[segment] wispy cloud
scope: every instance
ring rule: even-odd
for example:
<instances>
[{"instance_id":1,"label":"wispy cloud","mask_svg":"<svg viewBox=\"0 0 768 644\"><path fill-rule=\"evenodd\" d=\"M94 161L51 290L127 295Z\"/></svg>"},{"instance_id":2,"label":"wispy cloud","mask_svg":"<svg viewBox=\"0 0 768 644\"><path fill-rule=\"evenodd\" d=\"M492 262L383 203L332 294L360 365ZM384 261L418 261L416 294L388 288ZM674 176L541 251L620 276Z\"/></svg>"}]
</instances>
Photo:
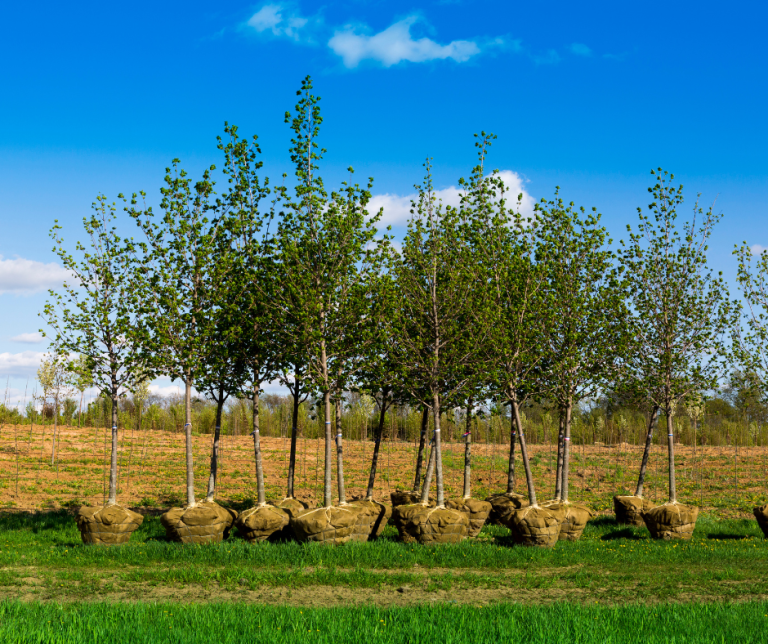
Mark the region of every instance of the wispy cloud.
<instances>
[{"instance_id":1,"label":"wispy cloud","mask_svg":"<svg viewBox=\"0 0 768 644\"><path fill-rule=\"evenodd\" d=\"M26 351L18 353L0 353L0 375L15 377L34 377L41 362L46 354L43 352Z\"/></svg>"},{"instance_id":2,"label":"wispy cloud","mask_svg":"<svg viewBox=\"0 0 768 644\"><path fill-rule=\"evenodd\" d=\"M258 33L287 38L297 42L304 42L308 44L314 44L315 40L312 36L312 30L320 25L320 19L302 16L292 4L275 3L264 5L250 17L246 24Z\"/></svg>"},{"instance_id":3,"label":"wispy cloud","mask_svg":"<svg viewBox=\"0 0 768 644\"><path fill-rule=\"evenodd\" d=\"M23 258L5 259L0 254L0 293L11 293L27 295L47 289L60 287L71 275L60 265L54 262L50 263L44 263Z\"/></svg>"},{"instance_id":4,"label":"wispy cloud","mask_svg":"<svg viewBox=\"0 0 768 644\"><path fill-rule=\"evenodd\" d=\"M580 43L572 43L569 48L570 52L575 55L588 57L592 55L592 51L587 45Z\"/></svg>"},{"instance_id":5,"label":"wispy cloud","mask_svg":"<svg viewBox=\"0 0 768 644\"><path fill-rule=\"evenodd\" d=\"M380 32L372 35L366 34L367 28L358 26L347 26L335 32L328 45L334 53L341 57L345 66L352 69L362 61L368 59L376 61L387 67L406 61L415 63L436 60L452 59L456 62L465 62L482 51L476 42L469 40L455 40L443 45L427 37L415 39L411 33L411 27L420 20L417 16L411 16L397 22Z\"/></svg>"},{"instance_id":6,"label":"wispy cloud","mask_svg":"<svg viewBox=\"0 0 768 644\"><path fill-rule=\"evenodd\" d=\"M368 205L368 212L374 214L383 209L380 225L404 225L411 215L411 202L417 200L418 194L399 195L387 193L373 196ZM526 216L532 216L535 200L524 187L525 181L517 172L505 170L498 173L507 191L507 206L514 209L518 195L522 194L521 213ZM454 186L435 191L435 197L445 205L458 207L461 199L461 191Z\"/></svg>"},{"instance_id":7,"label":"wispy cloud","mask_svg":"<svg viewBox=\"0 0 768 644\"><path fill-rule=\"evenodd\" d=\"M42 335L38 332L31 333L23 333L19 335L12 337L11 341L20 343L31 344L37 344L42 343L44 339Z\"/></svg>"},{"instance_id":8,"label":"wispy cloud","mask_svg":"<svg viewBox=\"0 0 768 644\"><path fill-rule=\"evenodd\" d=\"M753 255L760 255L767 250L768 250L768 247L759 244L755 244L750 247L750 249Z\"/></svg>"}]
</instances>

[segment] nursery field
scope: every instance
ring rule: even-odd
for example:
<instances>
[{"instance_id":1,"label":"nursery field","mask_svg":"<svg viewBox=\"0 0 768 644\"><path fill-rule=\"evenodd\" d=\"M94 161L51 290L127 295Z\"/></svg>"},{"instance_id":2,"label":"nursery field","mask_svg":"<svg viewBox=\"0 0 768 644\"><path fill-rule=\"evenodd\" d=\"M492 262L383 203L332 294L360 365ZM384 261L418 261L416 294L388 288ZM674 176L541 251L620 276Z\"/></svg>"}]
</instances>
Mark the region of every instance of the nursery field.
<instances>
[{"instance_id":1,"label":"nursery field","mask_svg":"<svg viewBox=\"0 0 768 644\"><path fill-rule=\"evenodd\" d=\"M168 542L159 520L160 511L183 501L183 434L120 431L119 500L146 515L142 525L124 546L100 547L82 545L73 512L80 504L103 504L108 445L104 429L60 427L53 466L51 427L4 426L0 433L0 640L6 642L208 642L216 632L216 641L301 642L456 642L748 642L761 640L768 626L768 544L752 517L751 507L764 502L766 454L764 448L676 447L679 498L703 508L691 542L653 541L646 529L617 525L610 510L612 495L632 487L641 450L637 445L573 445L571 497L599 510L578 542L559 542L552 550L517 547L504 526L486 526L477 539L453 545L429 546L401 543L391 525L377 542L329 546L283 542L252 545L233 534L223 543L198 546ZM218 500L241 511L249 506L254 495L253 452L250 437L223 437ZM383 443L376 495L385 499L393 489L410 487L417 446L388 440ZM505 487L507 445L473 444L473 493L477 498ZM297 496L313 503L320 495L322 446L315 440L299 440ZM268 498L281 499L287 466L288 439L262 438ZM350 497L364 490L373 442L345 441L345 477ZM554 446L532 445L532 462L542 499L553 493ZM459 495L462 474L464 443L449 442L443 446L447 496ZM654 446L646 489L648 497L663 501L667 472L664 451ZM201 496L208 471L211 436L194 436L196 484Z\"/></svg>"},{"instance_id":2,"label":"nursery field","mask_svg":"<svg viewBox=\"0 0 768 644\"><path fill-rule=\"evenodd\" d=\"M109 454L108 429L59 427L55 458L52 466L52 426L4 426L0 428L0 507L31 510L52 509L102 504L105 498ZM720 518L751 518L753 506L768 502L768 447L695 447L676 445L678 498ZM129 506L157 510L184 503L184 434L149 430L138 432L119 430L119 501ZM612 512L612 495L633 492L642 449L638 444L586 445L573 441L570 496L602 514ZM249 436L222 436L217 497L221 503L246 504L255 496L253 444ZM417 448L414 443L386 440L382 444L375 497L387 500L392 490L411 488ZM480 442L473 444L472 493L477 499L505 489L508 445ZM296 496L312 505L322 496L322 441L299 438L296 477ZM261 438L268 499L282 499L287 475L289 438ZM363 493L367 482L373 441L344 441L346 489L349 497ZM553 496L556 447L550 444L532 444L530 448L533 471L541 500ZM645 488L645 497L660 503L666 500L667 474L666 447L653 445ZM463 477L464 442L443 442L446 497L460 496ZM193 436L197 494L203 494L209 471L211 435ZM517 492L525 493L524 477L518 455Z\"/></svg>"}]
</instances>

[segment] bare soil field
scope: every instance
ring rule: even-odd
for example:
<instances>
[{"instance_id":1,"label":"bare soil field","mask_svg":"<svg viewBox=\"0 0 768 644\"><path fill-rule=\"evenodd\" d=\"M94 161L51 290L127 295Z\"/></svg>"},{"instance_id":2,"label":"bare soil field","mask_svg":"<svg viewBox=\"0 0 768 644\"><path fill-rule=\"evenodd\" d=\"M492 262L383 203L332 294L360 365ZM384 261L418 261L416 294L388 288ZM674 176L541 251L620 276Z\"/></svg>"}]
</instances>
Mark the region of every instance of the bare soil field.
<instances>
[{"instance_id":1,"label":"bare soil field","mask_svg":"<svg viewBox=\"0 0 768 644\"><path fill-rule=\"evenodd\" d=\"M53 426L7 426L0 427L0 508L20 510L38 510L104 503L109 455L109 430L102 428L59 427L56 454L51 464ZM766 502L766 472L768 447L698 447L676 446L678 498L724 518L750 517L752 507ZM119 499L127 506L158 510L184 502L184 436L179 432L119 430ZM642 447L625 443L618 445L572 445L571 495L602 513L612 513L612 495L633 492ZM246 504L256 495L252 439L247 436L223 436L217 498L224 503ZM400 441L383 440L375 496L386 499L393 490L411 487L418 445ZM473 443L472 492L479 499L505 488L508 444ZM296 495L313 505L322 495L323 444L319 439L298 439ZM262 438L268 499L284 497L290 438L266 438ZM348 440L344 442L346 487L349 498L364 493L374 442ZM553 494L556 445L530 445L531 458L539 496L546 499ZM464 442L444 442L444 466L447 497L458 496L462 489ZM653 445L645 496L663 503L667 484L666 447ZM207 480L212 442L210 434L193 436L197 493L203 495ZM518 459L516 491L526 493L522 465Z\"/></svg>"}]
</instances>

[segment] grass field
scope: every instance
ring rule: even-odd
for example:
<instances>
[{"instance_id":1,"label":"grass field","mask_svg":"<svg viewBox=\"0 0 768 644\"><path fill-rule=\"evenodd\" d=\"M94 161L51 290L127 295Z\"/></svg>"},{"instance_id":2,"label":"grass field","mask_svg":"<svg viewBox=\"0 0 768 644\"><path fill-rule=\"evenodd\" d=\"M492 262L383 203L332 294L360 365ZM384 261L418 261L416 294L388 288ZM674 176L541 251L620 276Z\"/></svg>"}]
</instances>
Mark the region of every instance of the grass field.
<instances>
[{"instance_id":1,"label":"grass field","mask_svg":"<svg viewBox=\"0 0 768 644\"><path fill-rule=\"evenodd\" d=\"M326 644L359 643L432 643L438 641L445 644L526 643L570 644L613 643L732 643L763 642L768 628L768 603L671 605L651 607L638 605L618 607L582 606L561 603L545 607L501 604L487 607L420 606L401 609L370 607L360 608L304 609L289 607L265 607L211 604L180 607L175 604L54 604L0 602L0 640L8 644L43 642L52 644L67 643L119 642L125 644L144 642L215 642L219 643L266 642L316 642Z\"/></svg>"}]
</instances>

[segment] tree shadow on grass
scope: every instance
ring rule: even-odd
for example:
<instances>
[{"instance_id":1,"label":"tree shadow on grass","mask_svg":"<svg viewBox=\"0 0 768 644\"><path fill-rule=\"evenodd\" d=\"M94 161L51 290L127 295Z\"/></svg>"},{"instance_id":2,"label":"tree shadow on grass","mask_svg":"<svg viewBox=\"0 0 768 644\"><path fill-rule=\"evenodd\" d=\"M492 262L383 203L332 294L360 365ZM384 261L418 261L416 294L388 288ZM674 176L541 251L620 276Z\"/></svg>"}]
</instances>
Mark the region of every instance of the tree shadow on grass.
<instances>
[{"instance_id":1,"label":"tree shadow on grass","mask_svg":"<svg viewBox=\"0 0 768 644\"><path fill-rule=\"evenodd\" d=\"M626 527L605 534L600 537L601 540L606 541L622 539L633 540L642 540L647 538L641 534L638 534L636 530L630 527Z\"/></svg>"},{"instance_id":2,"label":"tree shadow on grass","mask_svg":"<svg viewBox=\"0 0 768 644\"><path fill-rule=\"evenodd\" d=\"M725 533L706 533L706 539L713 540L744 540L749 539L754 537L754 535L741 534Z\"/></svg>"},{"instance_id":3,"label":"tree shadow on grass","mask_svg":"<svg viewBox=\"0 0 768 644\"><path fill-rule=\"evenodd\" d=\"M50 511L24 512L10 512L6 511L0 512L0 531L8 531L29 530L35 534L45 531L62 531L74 525L74 520L73 515L70 511L64 510L54 510Z\"/></svg>"}]
</instances>

